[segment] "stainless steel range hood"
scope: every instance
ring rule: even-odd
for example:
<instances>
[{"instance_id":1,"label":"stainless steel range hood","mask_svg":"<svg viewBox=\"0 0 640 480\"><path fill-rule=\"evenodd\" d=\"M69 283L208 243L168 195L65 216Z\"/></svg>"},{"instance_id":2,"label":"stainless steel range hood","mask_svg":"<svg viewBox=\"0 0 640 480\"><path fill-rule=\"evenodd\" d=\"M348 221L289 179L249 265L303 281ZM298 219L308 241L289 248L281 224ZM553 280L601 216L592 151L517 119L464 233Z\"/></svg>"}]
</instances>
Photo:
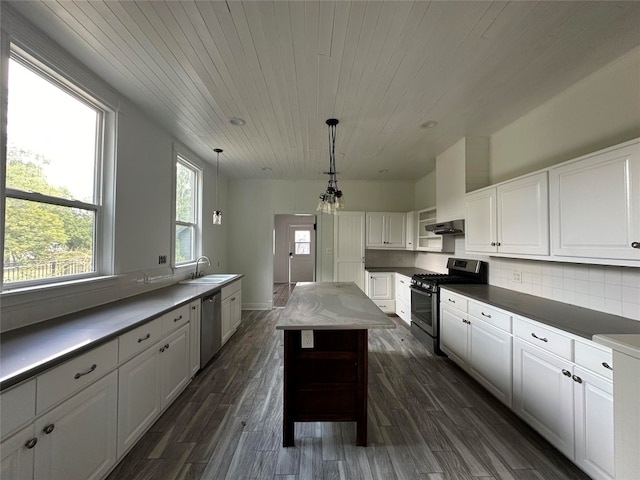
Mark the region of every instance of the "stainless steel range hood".
<instances>
[{"instance_id":1,"label":"stainless steel range hood","mask_svg":"<svg viewBox=\"0 0 640 480\"><path fill-rule=\"evenodd\" d=\"M462 219L450 221L431 224L425 226L426 231L432 232L439 235L459 235L464 234L464 220Z\"/></svg>"}]
</instances>

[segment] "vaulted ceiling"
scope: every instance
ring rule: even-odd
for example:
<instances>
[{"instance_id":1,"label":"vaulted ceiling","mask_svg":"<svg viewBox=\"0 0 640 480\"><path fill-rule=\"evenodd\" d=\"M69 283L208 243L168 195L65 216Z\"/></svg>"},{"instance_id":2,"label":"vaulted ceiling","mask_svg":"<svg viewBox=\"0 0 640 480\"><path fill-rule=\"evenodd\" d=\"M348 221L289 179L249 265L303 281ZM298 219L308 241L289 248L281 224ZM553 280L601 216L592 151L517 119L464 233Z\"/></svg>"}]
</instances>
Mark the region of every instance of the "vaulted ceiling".
<instances>
[{"instance_id":1,"label":"vaulted ceiling","mask_svg":"<svg viewBox=\"0 0 640 480\"><path fill-rule=\"evenodd\" d=\"M215 162L214 147L224 149L219 168L230 177L250 178L319 179L328 166L328 137L325 119L338 117L336 156L341 179L384 180L414 180L433 169L435 156L463 136L488 136L555 95L640 44L640 2L516 1L512 2L464 1L156 1L49 1L9 2L12 7L151 116L204 159ZM247 122L239 128L228 121L235 116ZM439 122L432 128L422 127L430 119Z\"/></svg>"}]
</instances>

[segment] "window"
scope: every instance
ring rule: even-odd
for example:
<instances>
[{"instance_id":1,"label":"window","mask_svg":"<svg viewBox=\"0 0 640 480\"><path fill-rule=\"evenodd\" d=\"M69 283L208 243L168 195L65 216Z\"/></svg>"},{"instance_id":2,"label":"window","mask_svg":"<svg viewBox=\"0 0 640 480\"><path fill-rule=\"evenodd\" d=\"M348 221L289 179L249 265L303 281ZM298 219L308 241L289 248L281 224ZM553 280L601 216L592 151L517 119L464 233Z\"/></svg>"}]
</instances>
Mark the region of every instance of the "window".
<instances>
[{"instance_id":1,"label":"window","mask_svg":"<svg viewBox=\"0 0 640 480\"><path fill-rule=\"evenodd\" d=\"M198 233L199 191L199 182L200 170L178 154L176 165L176 217L175 240L175 265L194 262L198 255L199 239Z\"/></svg>"},{"instance_id":2,"label":"window","mask_svg":"<svg viewBox=\"0 0 640 480\"><path fill-rule=\"evenodd\" d=\"M311 255L311 231L307 230L295 230L294 235L294 239L295 247L294 251L296 255Z\"/></svg>"},{"instance_id":3,"label":"window","mask_svg":"<svg viewBox=\"0 0 640 480\"><path fill-rule=\"evenodd\" d=\"M58 281L97 275L99 244L97 233L101 219L100 190L104 116L106 112L74 85L17 52L12 52L9 60L8 79L4 241L2 289L50 283Z\"/></svg>"}]
</instances>

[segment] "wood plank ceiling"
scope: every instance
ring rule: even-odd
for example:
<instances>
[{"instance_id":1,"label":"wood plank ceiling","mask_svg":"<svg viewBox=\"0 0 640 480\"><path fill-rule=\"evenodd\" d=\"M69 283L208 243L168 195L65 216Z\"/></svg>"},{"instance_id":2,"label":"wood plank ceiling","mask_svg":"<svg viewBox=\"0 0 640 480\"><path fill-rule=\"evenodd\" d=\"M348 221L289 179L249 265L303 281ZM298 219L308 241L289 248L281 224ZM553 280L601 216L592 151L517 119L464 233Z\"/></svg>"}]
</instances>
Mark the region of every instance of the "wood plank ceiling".
<instances>
[{"instance_id":1,"label":"wood plank ceiling","mask_svg":"<svg viewBox=\"0 0 640 480\"><path fill-rule=\"evenodd\" d=\"M214 147L224 148L220 169L228 176L243 178L321 179L328 165L327 117L339 118L336 152L340 179L381 180L413 180L433 169L435 156L463 136L487 136L640 44L640 2L517 1L513 2L461 1L353 1L50 1L6 2L160 123L205 160L215 161ZM229 124L232 116L247 120L244 128ZM439 123L432 129L420 128L429 119Z\"/></svg>"}]
</instances>

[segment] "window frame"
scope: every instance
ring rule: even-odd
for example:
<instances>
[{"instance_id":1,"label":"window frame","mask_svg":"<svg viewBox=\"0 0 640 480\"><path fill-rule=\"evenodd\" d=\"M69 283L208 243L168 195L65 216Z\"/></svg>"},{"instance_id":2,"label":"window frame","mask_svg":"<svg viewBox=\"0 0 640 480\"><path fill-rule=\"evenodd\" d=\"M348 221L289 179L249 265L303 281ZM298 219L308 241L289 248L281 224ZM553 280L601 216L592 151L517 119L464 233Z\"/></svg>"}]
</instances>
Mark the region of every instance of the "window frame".
<instances>
[{"instance_id":1,"label":"window frame","mask_svg":"<svg viewBox=\"0 0 640 480\"><path fill-rule=\"evenodd\" d=\"M2 167L5 181L1 185L2 205L0 229L1 243L3 254L0 263L3 273L0 277L0 292L5 293L26 288L37 287L44 288L74 281L98 278L111 273L107 267L112 256L104 250L110 245L105 238L104 200L105 184L105 160L107 140L114 135L108 129L114 127L113 119L108 121L116 112L93 96L88 88L83 87L80 82L72 80L61 68L56 68L39 59L15 43L8 42L6 57L5 94L3 101L3 116L7 119L9 91L8 84L10 60L14 61L88 107L97 112L93 166L93 203L59 197L7 187L6 182L7 153L8 139L6 135L6 122L3 126L3 150ZM4 283L4 252L6 225L6 203L9 198L68 208L76 208L93 212L94 216L93 233L92 271L80 274L74 274Z\"/></svg>"},{"instance_id":2,"label":"window frame","mask_svg":"<svg viewBox=\"0 0 640 480\"><path fill-rule=\"evenodd\" d=\"M174 175L173 202L173 220L172 253L173 267L178 268L193 264L202 253L202 191L203 171L201 167L190 159L188 155L178 149L175 149ZM195 174L194 185L194 191L192 197L192 202L193 222L186 222L177 219L177 169L179 164L188 169ZM189 227L193 229L192 248L192 258L179 262L176 255L177 241L177 229L179 226L184 227Z\"/></svg>"}]
</instances>

